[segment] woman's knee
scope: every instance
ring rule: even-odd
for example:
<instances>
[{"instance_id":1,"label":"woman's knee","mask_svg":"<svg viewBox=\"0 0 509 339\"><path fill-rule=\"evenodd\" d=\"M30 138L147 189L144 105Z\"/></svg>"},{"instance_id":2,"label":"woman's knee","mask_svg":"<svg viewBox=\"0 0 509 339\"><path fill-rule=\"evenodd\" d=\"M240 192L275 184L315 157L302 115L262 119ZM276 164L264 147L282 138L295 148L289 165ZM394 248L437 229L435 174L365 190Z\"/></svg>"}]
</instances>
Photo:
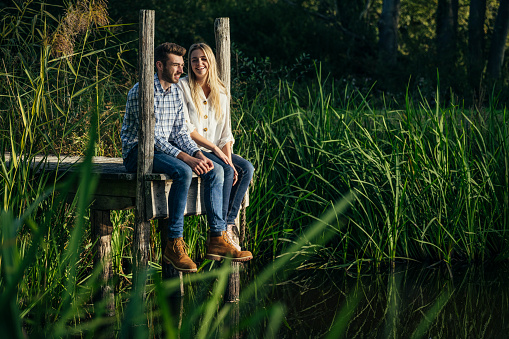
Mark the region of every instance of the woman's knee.
<instances>
[{"instance_id":1,"label":"woman's knee","mask_svg":"<svg viewBox=\"0 0 509 339\"><path fill-rule=\"evenodd\" d=\"M234 168L229 165L223 167L224 175L224 180L233 179L234 175Z\"/></svg>"},{"instance_id":2,"label":"woman's knee","mask_svg":"<svg viewBox=\"0 0 509 339\"><path fill-rule=\"evenodd\" d=\"M251 179L254 173L254 167L252 164L252 163L245 159L241 159L243 160L239 162L237 166L240 168L242 173L238 173L240 174L244 177Z\"/></svg>"}]
</instances>

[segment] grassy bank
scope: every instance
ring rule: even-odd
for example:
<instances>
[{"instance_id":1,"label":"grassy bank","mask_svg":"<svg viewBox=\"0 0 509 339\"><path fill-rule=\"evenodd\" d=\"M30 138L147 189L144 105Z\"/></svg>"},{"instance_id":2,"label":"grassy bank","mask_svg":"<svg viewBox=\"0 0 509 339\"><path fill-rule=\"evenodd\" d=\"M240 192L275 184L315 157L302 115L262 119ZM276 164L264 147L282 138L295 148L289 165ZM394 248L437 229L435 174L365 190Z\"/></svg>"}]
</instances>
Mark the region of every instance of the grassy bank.
<instances>
[{"instance_id":1,"label":"grassy bank","mask_svg":"<svg viewBox=\"0 0 509 339\"><path fill-rule=\"evenodd\" d=\"M259 93L258 100L240 102L236 116L236 127L239 139L237 151L254 161L257 173L248 215L254 245L261 244L257 239L264 232L274 239L272 255L277 255L278 246L297 236L302 228L350 190L356 193L357 201L350 213L329 227L337 236L325 246L315 247L311 251L317 255L309 264L315 267L335 267L365 260L380 262L404 259L432 262L462 260L471 262L507 258L509 154L509 119L507 111L496 109L494 105L480 109L470 109L458 103L442 103L437 94L431 103L422 97L407 97L404 103L389 100L373 105L368 94L344 86L338 87L332 79L322 79L318 70L318 78L307 87L307 92L299 94L290 84L281 82L275 90Z\"/></svg>"}]
</instances>

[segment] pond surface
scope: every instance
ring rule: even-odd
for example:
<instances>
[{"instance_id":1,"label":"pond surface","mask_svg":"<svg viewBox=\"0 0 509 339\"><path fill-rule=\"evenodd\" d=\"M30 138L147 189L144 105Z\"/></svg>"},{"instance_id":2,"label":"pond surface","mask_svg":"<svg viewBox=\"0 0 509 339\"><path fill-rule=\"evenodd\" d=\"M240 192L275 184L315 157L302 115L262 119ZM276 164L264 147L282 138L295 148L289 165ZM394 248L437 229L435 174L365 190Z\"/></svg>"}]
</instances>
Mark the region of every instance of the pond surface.
<instances>
[{"instance_id":1,"label":"pond surface","mask_svg":"<svg viewBox=\"0 0 509 339\"><path fill-rule=\"evenodd\" d=\"M393 269L357 276L338 270L308 270L274 275L271 283L257 286L253 297L238 304L231 304L234 311L227 315L220 326L208 333L209 337L226 338L339 338L509 338L509 262L486 266L459 265L449 268L444 264L429 267L399 264ZM182 298L169 298L167 306L171 307L174 332L180 332L180 338L195 337L204 319L204 309L211 296L217 279L186 284L186 296ZM153 299L153 317L149 316L150 337L164 337L167 325L158 312L160 300ZM221 302L211 306L221 312ZM238 331L231 330L236 323L240 327ZM243 281L243 289L251 282ZM277 312L279 306L284 312Z\"/></svg>"},{"instance_id":2,"label":"pond surface","mask_svg":"<svg viewBox=\"0 0 509 339\"><path fill-rule=\"evenodd\" d=\"M509 338L509 265L505 263L491 266L460 266L450 269L445 266L426 267L401 265L390 271L356 277L351 277L343 272L333 271L296 272L293 277L274 286L268 295L272 301L280 301L286 305L285 325L280 326L278 338L313 338L324 337L332 330L336 322L343 323L343 328L340 332L347 338L410 338L414 336L428 338Z\"/></svg>"}]
</instances>

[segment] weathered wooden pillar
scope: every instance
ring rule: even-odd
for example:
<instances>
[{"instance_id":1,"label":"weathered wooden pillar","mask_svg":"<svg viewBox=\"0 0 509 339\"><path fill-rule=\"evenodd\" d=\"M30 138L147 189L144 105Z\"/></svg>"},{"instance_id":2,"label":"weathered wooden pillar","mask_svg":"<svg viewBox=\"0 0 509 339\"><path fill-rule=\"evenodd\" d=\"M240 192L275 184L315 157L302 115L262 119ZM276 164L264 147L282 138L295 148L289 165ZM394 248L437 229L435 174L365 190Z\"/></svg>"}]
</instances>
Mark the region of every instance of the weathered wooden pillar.
<instances>
[{"instance_id":1,"label":"weathered wooden pillar","mask_svg":"<svg viewBox=\"0 0 509 339\"><path fill-rule=\"evenodd\" d=\"M155 124L154 109L154 26L155 12L152 10L141 10L139 18L140 22L138 67L140 72L139 87L139 114L140 128L138 132L138 160L137 169L136 202L134 233L134 253L133 257L134 271L133 277L136 282L140 272L146 270L148 263L150 251L150 222L146 215L146 210L147 196L145 175L152 172L153 167L154 145L154 128ZM144 284L139 285L135 283L134 286L144 286Z\"/></svg>"},{"instance_id":2,"label":"weathered wooden pillar","mask_svg":"<svg viewBox=\"0 0 509 339\"><path fill-rule=\"evenodd\" d=\"M215 21L216 56L216 58L218 65L219 76L228 90L228 97L230 97L231 81L231 70L230 31L229 18L217 18ZM229 277L228 287L225 296L225 302L236 302L239 300L240 288L240 276L239 272L242 264L232 262L232 268L233 270ZM233 240L239 243L240 230L239 225L238 219L237 217L235 229L229 230L234 239Z\"/></svg>"},{"instance_id":3,"label":"weathered wooden pillar","mask_svg":"<svg viewBox=\"0 0 509 339\"><path fill-rule=\"evenodd\" d=\"M239 330L240 318L240 310L239 303L234 303L230 306L232 307L229 314L229 325L232 329L232 334L229 339L239 339L242 337L241 334Z\"/></svg>"},{"instance_id":4,"label":"weathered wooden pillar","mask_svg":"<svg viewBox=\"0 0 509 339\"><path fill-rule=\"evenodd\" d=\"M227 302L234 303L239 301L240 289L240 271L242 267L242 263L238 262L231 262L232 270L229 276L227 287L224 300ZM239 239L238 234L235 230L236 229L230 230L230 226L228 226L230 232L230 236L234 242L239 243ZM238 228L235 225L234 228Z\"/></svg>"},{"instance_id":5,"label":"weathered wooden pillar","mask_svg":"<svg viewBox=\"0 0 509 339\"><path fill-rule=\"evenodd\" d=\"M236 220L236 224L238 225L239 229L239 243L241 246L244 242L245 240L245 231L247 224L246 207L248 206L249 202L249 192L246 192L246 193L242 201L241 207L239 213L238 220Z\"/></svg>"},{"instance_id":6,"label":"weathered wooden pillar","mask_svg":"<svg viewBox=\"0 0 509 339\"><path fill-rule=\"evenodd\" d=\"M94 267L101 266L102 270L100 276L100 290L98 294L96 294L95 299L100 302L104 302L105 306L105 314L112 317L115 313L114 290L112 283L113 270L112 265L112 257L111 238L113 230L113 226L110 217L110 210L103 210L91 209L90 212L91 221L92 241L95 242L94 253Z\"/></svg>"},{"instance_id":7,"label":"weathered wooden pillar","mask_svg":"<svg viewBox=\"0 0 509 339\"><path fill-rule=\"evenodd\" d=\"M226 87L229 95L230 94L231 82L231 69L230 30L229 18L216 18L214 26L215 28L216 50L216 58L218 65L218 69L219 75L221 79Z\"/></svg>"}]
</instances>

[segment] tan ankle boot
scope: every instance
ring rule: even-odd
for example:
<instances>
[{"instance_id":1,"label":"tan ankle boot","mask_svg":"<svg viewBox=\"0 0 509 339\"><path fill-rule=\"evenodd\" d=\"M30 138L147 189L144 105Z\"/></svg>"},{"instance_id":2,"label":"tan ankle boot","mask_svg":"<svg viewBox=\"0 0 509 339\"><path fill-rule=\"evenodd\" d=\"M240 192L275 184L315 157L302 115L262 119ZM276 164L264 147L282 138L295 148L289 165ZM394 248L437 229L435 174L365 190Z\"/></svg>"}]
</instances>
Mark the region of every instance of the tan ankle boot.
<instances>
[{"instance_id":1,"label":"tan ankle boot","mask_svg":"<svg viewBox=\"0 0 509 339\"><path fill-rule=\"evenodd\" d=\"M235 236L231 230L227 230L226 232L226 236L230 239L229 240L228 242L234 246L238 251L241 251L241 247L238 242L237 243L234 239ZM207 248L210 242L210 232L207 232L207 237L205 243L206 247L207 245Z\"/></svg>"},{"instance_id":2,"label":"tan ankle boot","mask_svg":"<svg viewBox=\"0 0 509 339\"><path fill-rule=\"evenodd\" d=\"M217 237L211 237L207 249L206 259L219 261L223 259L228 257L232 259L232 261L237 262L250 261L253 257L251 251L241 251L237 250L229 237L226 233L226 231L223 231L221 236Z\"/></svg>"},{"instance_id":3,"label":"tan ankle boot","mask_svg":"<svg viewBox=\"0 0 509 339\"><path fill-rule=\"evenodd\" d=\"M197 268L196 264L190 259L186 252L187 245L185 243L182 237L178 238L172 238L168 239L166 245L163 257L164 261L168 264L171 263L174 268L179 271L188 272L196 272Z\"/></svg>"}]
</instances>

